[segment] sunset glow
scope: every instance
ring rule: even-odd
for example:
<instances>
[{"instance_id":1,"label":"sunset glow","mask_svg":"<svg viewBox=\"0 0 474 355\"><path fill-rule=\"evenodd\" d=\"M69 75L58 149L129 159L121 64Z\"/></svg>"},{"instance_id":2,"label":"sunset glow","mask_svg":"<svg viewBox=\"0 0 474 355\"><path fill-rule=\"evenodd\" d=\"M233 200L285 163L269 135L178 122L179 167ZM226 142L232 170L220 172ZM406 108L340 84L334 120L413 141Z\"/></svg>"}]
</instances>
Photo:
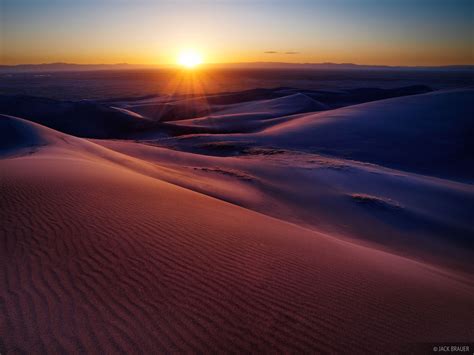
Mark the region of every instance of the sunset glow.
<instances>
[{"instance_id":1,"label":"sunset glow","mask_svg":"<svg viewBox=\"0 0 474 355\"><path fill-rule=\"evenodd\" d=\"M194 68L200 64L202 63L202 56L197 52L193 50L185 50L181 52L180 53L178 57L178 64L186 68L190 69Z\"/></svg>"},{"instance_id":2,"label":"sunset glow","mask_svg":"<svg viewBox=\"0 0 474 355\"><path fill-rule=\"evenodd\" d=\"M474 291L473 262L474 152L472 134L474 130L474 0L0 0L0 301L0 355L10 353L224 353L414 353L474 353Z\"/></svg>"},{"instance_id":3,"label":"sunset glow","mask_svg":"<svg viewBox=\"0 0 474 355\"><path fill-rule=\"evenodd\" d=\"M437 1L376 0L306 1L302 0L286 1L157 1L145 0L136 2L99 0L94 1L4 0L0 6L2 42L0 64L44 63L61 62L88 64L93 63L122 63L156 65L180 65L191 69L202 61L209 63L272 62L305 63L325 62L394 65L435 65L468 64L472 63L472 0ZM200 52L180 57L180 51L192 48Z\"/></svg>"}]
</instances>

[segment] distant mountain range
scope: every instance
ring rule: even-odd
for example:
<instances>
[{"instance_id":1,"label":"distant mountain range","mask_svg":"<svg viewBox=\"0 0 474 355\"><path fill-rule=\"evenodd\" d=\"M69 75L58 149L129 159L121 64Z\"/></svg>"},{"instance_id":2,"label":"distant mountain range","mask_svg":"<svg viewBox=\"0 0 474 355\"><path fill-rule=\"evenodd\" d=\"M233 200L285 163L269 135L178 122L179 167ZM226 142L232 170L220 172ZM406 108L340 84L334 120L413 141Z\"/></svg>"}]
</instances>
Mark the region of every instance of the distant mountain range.
<instances>
[{"instance_id":1,"label":"distant mountain range","mask_svg":"<svg viewBox=\"0 0 474 355\"><path fill-rule=\"evenodd\" d=\"M84 64L62 63L44 63L42 64L31 64L9 65L0 65L0 72L32 72L55 71L82 71L105 70L115 70L130 69L136 67L144 67L140 66L131 65L126 63L110 64Z\"/></svg>"},{"instance_id":2,"label":"distant mountain range","mask_svg":"<svg viewBox=\"0 0 474 355\"><path fill-rule=\"evenodd\" d=\"M375 65L363 65L351 63L332 63L328 62L322 63L295 63L273 62L247 62L245 63L232 63L212 64L208 64L209 66L227 68L225 67L246 68L268 68L299 69L375 69L373 70L382 69L435 69L458 70L470 70L474 69L474 65L459 65L437 66L397 66Z\"/></svg>"},{"instance_id":3,"label":"distant mountain range","mask_svg":"<svg viewBox=\"0 0 474 355\"><path fill-rule=\"evenodd\" d=\"M451 70L474 70L474 65L459 65L437 66L396 66L374 65L362 65L350 63L295 63L273 62L246 62L244 63L211 63L202 65L205 68L223 68L250 69L254 68L297 69L335 69L392 70ZM148 69L172 67L171 66L145 65L121 63L115 64L83 64L61 63L47 63L43 64L0 65L0 73L23 72L42 72L65 71L85 71L108 70L117 70Z\"/></svg>"}]
</instances>

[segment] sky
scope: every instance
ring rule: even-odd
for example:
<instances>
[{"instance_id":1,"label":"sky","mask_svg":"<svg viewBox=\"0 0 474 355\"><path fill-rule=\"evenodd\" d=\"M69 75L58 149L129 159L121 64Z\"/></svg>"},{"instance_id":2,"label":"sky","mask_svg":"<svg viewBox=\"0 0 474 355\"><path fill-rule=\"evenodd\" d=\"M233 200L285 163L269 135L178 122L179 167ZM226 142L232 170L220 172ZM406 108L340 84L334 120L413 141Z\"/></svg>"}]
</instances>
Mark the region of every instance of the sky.
<instances>
[{"instance_id":1,"label":"sky","mask_svg":"<svg viewBox=\"0 0 474 355\"><path fill-rule=\"evenodd\" d=\"M221 0L208 1L202 0L135 0L0 0L0 64L67 62L72 63L88 63L175 64L181 50L192 49L200 53L207 63L264 62L315 63L322 62L393 65L429 65L474 64L474 0L313 0L309 1Z\"/></svg>"}]
</instances>

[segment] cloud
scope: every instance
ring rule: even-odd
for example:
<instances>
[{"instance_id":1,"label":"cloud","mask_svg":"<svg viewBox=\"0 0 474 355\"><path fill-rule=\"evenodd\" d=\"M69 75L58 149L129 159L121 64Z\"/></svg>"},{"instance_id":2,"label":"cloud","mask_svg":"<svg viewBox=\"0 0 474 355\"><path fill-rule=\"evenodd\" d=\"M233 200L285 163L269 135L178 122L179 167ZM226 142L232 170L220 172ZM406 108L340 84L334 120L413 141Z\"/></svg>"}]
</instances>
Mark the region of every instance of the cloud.
<instances>
[{"instance_id":1,"label":"cloud","mask_svg":"<svg viewBox=\"0 0 474 355\"><path fill-rule=\"evenodd\" d=\"M268 50L270 51L265 51L262 53L269 54L284 54L288 55L299 54L299 52L293 51L280 52L278 51Z\"/></svg>"}]
</instances>

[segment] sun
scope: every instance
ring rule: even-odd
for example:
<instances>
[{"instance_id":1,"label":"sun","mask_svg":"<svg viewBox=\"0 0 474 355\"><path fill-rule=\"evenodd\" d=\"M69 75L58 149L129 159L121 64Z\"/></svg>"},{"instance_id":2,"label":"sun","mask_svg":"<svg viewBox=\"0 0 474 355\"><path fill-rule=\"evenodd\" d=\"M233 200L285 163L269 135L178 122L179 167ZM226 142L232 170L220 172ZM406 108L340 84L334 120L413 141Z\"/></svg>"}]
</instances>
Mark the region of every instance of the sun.
<instances>
[{"instance_id":1,"label":"sun","mask_svg":"<svg viewBox=\"0 0 474 355\"><path fill-rule=\"evenodd\" d=\"M178 64L186 68L191 69L202 63L202 56L197 52L193 50L185 50L181 51L178 57Z\"/></svg>"}]
</instances>

